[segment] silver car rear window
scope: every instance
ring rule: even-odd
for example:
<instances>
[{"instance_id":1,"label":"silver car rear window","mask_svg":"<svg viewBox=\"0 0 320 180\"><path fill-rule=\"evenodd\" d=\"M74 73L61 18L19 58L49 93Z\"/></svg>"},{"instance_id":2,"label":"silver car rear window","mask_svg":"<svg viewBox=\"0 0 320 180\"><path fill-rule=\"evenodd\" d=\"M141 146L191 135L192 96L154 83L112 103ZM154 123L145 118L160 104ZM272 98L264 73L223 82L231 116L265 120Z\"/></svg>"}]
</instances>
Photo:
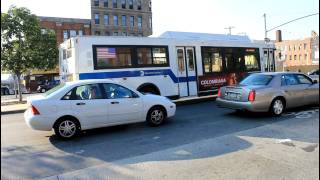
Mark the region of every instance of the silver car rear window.
<instances>
[{"instance_id":1,"label":"silver car rear window","mask_svg":"<svg viewBox=\"0 0 320 180\"><path fill-rule=\"evenodd\" d=\"M271 81L273 77L272 75L258 74L253 74L251 75L250 75L244 79L240 82L240 85L268 85L270 81Z\"/></svg>"}]
</instances>

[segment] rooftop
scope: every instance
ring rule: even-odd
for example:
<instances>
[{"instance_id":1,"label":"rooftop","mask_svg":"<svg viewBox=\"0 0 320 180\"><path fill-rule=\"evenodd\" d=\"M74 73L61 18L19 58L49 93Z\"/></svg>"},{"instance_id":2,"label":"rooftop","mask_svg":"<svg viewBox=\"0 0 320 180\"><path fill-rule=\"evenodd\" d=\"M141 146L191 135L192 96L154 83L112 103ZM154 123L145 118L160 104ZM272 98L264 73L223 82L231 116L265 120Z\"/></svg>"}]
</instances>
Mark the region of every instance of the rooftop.
<instances>
[{"instance_id":1,"label":"rooftop","mask_svg":"<svg viewBox=\"0 0 320 180\"><path fill-rule=\"evenodd\" d=\"M217 34L202 33L186 32L168 31L167 31L162 34L158 37L165 38L186 39L197 40L203 40L220 41L224 41L241 42L250 43L251 41L248 36L233 35Z\"/></svg>"},{"instance_id":2,"label":"rooftop","mask_svg":"<svg viewBox=\"0 0 320 180\"><path fill-rule=\"evenodd\" d=\"M52 17L38 16L38 18L42 21L60 22L63 23L78 23L89 24L91 23L91 19L87 19L71 18L66 18L56 17Z\"/></svg>"}]
</instances>

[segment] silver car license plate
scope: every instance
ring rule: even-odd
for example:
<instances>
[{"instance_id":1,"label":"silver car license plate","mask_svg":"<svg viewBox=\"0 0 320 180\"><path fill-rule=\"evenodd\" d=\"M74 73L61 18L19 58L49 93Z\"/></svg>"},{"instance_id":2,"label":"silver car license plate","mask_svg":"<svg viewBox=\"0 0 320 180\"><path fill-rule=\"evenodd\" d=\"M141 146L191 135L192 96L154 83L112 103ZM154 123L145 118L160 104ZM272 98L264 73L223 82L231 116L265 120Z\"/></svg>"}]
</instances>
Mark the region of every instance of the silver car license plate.
<instances>
[{"instance_id":1,"label":"silver car license plate","mask_svg":"<svg viewBox=\"0 0 320 180\"><path fill-rule=\"evenodd\" d=\"M233 100L237 100L237 101L241 99L241 95L238 93L229 92L227 93L226 94L226 99Z\"/></svg>"}]
</instances>

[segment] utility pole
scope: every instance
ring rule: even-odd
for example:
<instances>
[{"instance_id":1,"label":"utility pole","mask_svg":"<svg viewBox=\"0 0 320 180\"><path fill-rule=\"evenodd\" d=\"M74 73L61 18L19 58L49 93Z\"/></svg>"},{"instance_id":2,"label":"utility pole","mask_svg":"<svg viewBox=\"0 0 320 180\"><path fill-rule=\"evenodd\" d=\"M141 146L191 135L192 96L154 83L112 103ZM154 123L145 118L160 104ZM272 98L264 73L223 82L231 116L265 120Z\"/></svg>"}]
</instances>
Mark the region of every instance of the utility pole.
<instances>
[{"instance_id":1,"label":"utility pole","mask_svg":"<svg viewBox=\"0 0 320 180\"><path fill-rule=\"evenodd\" d=\"M231 29L236 28L234 26L230 26L223 29L229 29L229 35L231 35Z\"/></svg>"},{"instance_id":2,"label":"utility pole","mask_svg":"<svg viewBox=\"0 0 320 180\"><path fill-rule=\"evenodd\" d=\"M264 37L265 42L268 42L269 38L268 40L267 35L268 30L267 32L266 21L266 15L264 12L263 17L264 17L264 21L265 35L265 39Z\"/></svg>"}]
</instances>

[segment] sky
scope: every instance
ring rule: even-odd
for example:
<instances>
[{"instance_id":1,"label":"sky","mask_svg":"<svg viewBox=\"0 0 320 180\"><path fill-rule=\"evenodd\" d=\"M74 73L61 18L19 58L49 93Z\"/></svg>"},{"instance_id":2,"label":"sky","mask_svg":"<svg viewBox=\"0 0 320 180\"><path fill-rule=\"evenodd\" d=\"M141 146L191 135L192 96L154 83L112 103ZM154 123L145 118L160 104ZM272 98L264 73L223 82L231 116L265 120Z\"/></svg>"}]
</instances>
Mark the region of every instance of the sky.
<instances>
[{"instance_id":1,"label":"sky","mask_svg":"<svg viewBox=\"0 0 320 180\"><path fill-rule=\"evenodd\" d=\"M231 26L235 28L231 29L232 35L248 35L250 39L259 40L264 39L264 21L263 14L266 13L266 18L267 30L297 18L316 13L319 13L319 0L198 0L194 1L188 0L152 0L153 24L153 36L158 36L166 31L173 31L194 32L218 34L226 34L230 31L224 28ZM39 16L66 17L71 18L81 18L90 19L91 15L90 0L1 0L1 12L7 12L10 5L15 5L18 7L27 7L33 13ZM272 31L268 32L268 38L275 39L275 30L282 30L282 38L285 40L309 38L312 30L319 34L319 14L290 23Z\"/></svg>"}]
</instances>

